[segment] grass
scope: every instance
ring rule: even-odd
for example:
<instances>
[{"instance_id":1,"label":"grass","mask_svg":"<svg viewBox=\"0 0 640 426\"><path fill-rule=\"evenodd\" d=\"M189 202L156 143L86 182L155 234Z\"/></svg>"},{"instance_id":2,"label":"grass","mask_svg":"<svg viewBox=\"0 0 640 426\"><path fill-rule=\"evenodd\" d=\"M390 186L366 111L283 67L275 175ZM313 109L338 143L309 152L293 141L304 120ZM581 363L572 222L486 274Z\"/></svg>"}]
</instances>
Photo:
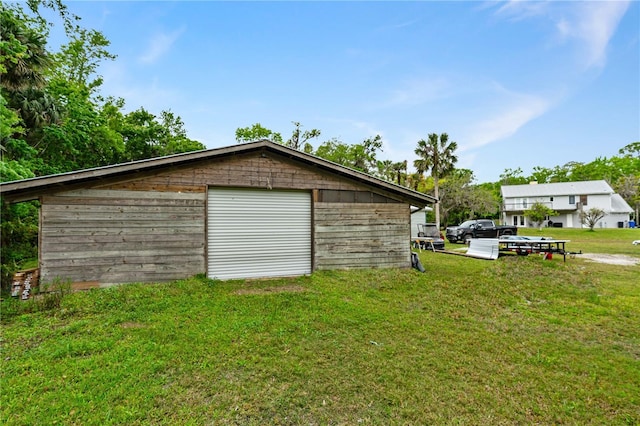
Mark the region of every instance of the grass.
<instances>
[{"instance_id":1,"label":"grass","mask_svg":"<svg viewBox=\"0 0 640 426\"><path fill-rule=\"evenodd\" d=\"M506 256L493 262L422 251L420 257L428 273L406 270L329 271L292 279L219 282L199 277L167 284L122 286L73 294L64 298L58 310L3 317L0 381L1 423L6 425L59 424L97 425L118 424L520 424L640 424L640 266L615 266L574 259ZM629 243L636 230L555 230L543 234L572 240L569 250L640 255L640 248Z\"/></svg>"},{"instance_id":2,"label":"grass","mask_svg":"<svg viewBox=\"0 0 640 426\"><path fill-rule=\"evenodd\" d=\"M537 228L519 229L518 235L547 236L571 241L566 246L567 250L594 253L621 254L640 256L640 246L635 246L631 243L635 240L640 240L640 228L626 229L596 229L592 231L585 229L555 228L544 228L540 230Z\"/></svg>"}]
</instances>

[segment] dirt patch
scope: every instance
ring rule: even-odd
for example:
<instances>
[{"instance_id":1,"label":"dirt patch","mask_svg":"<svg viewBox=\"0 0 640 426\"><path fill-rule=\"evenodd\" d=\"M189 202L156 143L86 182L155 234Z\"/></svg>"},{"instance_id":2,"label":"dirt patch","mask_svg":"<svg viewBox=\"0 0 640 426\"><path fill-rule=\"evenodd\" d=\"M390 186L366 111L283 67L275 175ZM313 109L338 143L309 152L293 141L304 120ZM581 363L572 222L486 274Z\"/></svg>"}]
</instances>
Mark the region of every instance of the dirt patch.
<instances>
[{"instance_id":1,"label":"dirt patch","mask_svg":"<svg viewBox=\"0 0 640 426\"><path fill-rule=\"evenodd\" d=\"M304 287L297 285L287 285L285 286L270 287L260 288L245 288L237 290L234 294L243 295L262 295L282 293L297 293L307 291Z\"/></svg>"},{"instance_id":2,"label":"dirt patch","mask_svg":"<svg viewBox=\"0 0 640 426\"><path fill-rule=\"evenodd\" d=\"M143 328L147 327L143 324L136 322L123 322L125 323L121 323L120 326L125 329L131 329Z\"/></svg>"},{"instance_id":3,"label":"dirt patch","mask_svg":"<svg viewBox=\"0 0 640 426\"><path fill-rule=\"evenodd\" d=\"M629 266L640 264L640 258L624 255L605 254L591 253L583 253L579 257L593 262Z\"/></svg>"}]
</instances>

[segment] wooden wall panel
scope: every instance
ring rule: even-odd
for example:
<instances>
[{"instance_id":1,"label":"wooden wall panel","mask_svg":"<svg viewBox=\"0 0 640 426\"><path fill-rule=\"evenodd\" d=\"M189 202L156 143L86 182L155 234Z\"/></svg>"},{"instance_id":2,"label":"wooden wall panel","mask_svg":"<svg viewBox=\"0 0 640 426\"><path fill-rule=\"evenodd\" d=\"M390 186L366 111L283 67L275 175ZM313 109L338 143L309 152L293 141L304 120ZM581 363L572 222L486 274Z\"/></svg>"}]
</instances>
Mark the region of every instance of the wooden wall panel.
<instances>
[{"instance_id":1,"label":"wooden wall panel","mask_svg":"<svg viewBox=\"0 0 640 426\"><path fill-rule=\"evenodd\" d=\"M410 267L410 250L409 207L405 204L343 203L323 203L319 202L314 204L314 251L315 255L314 268L318 270L327 269L376 268L391 267Z\"/></svg>"},{"instance_id":2,"label":"wooden wall panel","mask_svg":"<svg viewBox=\"0 0 640 426\"><path fill-rule=\"evenodd\" d=\"M186 191L206 190L206 186L221 186L278 189L314 189L357 190L363 188L352 183L342 180L337 176L312 168L301 167L299 163L295 163L287 158L272 154L265 157L256 153L212 160L207 163L183 168L178 168L144 177L140 177L130 181L104 185L103 188L137 190L173 191L177 188L182 188Z\"/></svg>"},{"instance_id":3,"label":"wooden wall panel","mask_svg":"<svg viewBox=\"0 0 640 426\"><path fill-rule=\"evenodd\" d=\"M58 277L75 281L98 281L103 283L170 281L206 272L206 199L208 187L229 187L308 190L314 194L312 256L314 269L404 267L410 267L409 228L409 206L401 202L393 202L394 194L380 192L387 202L324 202L318 196L320 190L367 192L373 188L277 154L252 153L208 160L199 164L139 173L125 181L105 180L91 188L52 194L42 199L40 239L40 263L43 283Z\"/></svg>"},{"instance_id":4,"label":"wooden wall panel","mask_svg":"<svg viewBox=\"0 0 640 426\"><path fill-rule=\"evenodd\" d=\"M40 249L41 281L50 282L57 278L74 281L99 281L102 285L125 282L147 282L170 281L205 272L205 221L206 193L202 191L170 192L89 189L69 192L43 197L41 210Z\"/></svg>"}]
</instances>

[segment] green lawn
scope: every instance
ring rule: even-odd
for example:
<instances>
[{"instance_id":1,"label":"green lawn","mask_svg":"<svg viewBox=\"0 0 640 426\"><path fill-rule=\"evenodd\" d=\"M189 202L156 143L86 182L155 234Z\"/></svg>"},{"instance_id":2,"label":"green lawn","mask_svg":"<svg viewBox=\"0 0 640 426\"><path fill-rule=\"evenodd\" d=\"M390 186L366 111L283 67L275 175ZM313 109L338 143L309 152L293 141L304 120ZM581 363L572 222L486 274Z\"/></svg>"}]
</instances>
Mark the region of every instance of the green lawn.
<instances>
[{"instance_id":1,"label":"green lawn","mask_svg":"<svg viewBox=\"0 0 640 426\"><path fill-rule=\"evenodd\" d=\"M518 235L547 236L571 241L567 245L567 250L574 251L581 251L591 253L607 253L622 254L640 256L640 246L635 246L631 243L635 240L640 240L640 228L628 229L598 229L591 231L585 229L549 228L543 228L541 231L537 228L527 228L518 230Z\"/></svg>"},{"instance_id":2,"label":"green lawn","mask_svg":"<svg viewBox=\"0 0 640 426\"><path fill-rule=\"evenodd\" d=\"M323 272L295 279L218 282L197 278L167 284L129 285L68 295L58 310L18 315L3 314L0 385L1 423L6 425L209 424L472 424L640 424L640 267L599 264L576 259L507 256L488 261L423 251L420 256L427 273L410 270L379 270ZM544 230L542 234L571 240L569 250L633 255L640 258L640 246L631 246L631 240L640 239L640 230ZM537 229L520 233L537 236ZM4 313L11 302L3 301Z\"/></svg>"}]
</instances>

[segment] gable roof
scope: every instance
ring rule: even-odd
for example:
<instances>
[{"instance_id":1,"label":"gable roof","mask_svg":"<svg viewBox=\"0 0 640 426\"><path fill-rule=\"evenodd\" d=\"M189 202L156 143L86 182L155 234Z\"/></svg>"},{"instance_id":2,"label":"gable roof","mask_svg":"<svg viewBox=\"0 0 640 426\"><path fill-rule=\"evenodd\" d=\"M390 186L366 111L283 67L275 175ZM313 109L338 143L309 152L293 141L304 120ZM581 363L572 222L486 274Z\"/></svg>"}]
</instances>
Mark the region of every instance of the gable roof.
<instances>
[{"instance_id":1,"label":"gable roof","mask_svg":"<svg viewBox=\"0 0 640 426\"><path fill-rule=\"evenodd\" d=\"M630 205L626 202L622 196L616 193L611 196L611 213L632 213L633 211Z\"/></svg>"},{"instance_id":2,"label":"gable roof","mask_svg":"<svg viewBox=\"0 0 640 426\"><path fill-rule=\"evenodd\" d=\"M267 140L254 141L221 148L210 149L118 164L10 182L0 183L0 195L10 202L16 202L36 199L41 195L54 191L64 190L69 187L77 187L119 177L130 178L143 172L159 171L176 167L243 154L255 152L273 152L295 160L307 166L315 167L319 169L359 183L389 191L408 203L419 206L435 203L436 198L383 180L353 169L329 161Z\"/></svg>"},{"instance_id":3,"label":"gable roof","mask_svg":"<svg viewBox=\"0 0 640 426\"><path fill-rule=\"evenodd\" d=\"M505 185L501 186L501 193L504 198L522 197L561 196L564 195L586 195L613 194L614 192L607 182L603 180L595 180L593 181L561 182L555 183L535 184L513 185Z\"/></svg>"}]
</instances>

